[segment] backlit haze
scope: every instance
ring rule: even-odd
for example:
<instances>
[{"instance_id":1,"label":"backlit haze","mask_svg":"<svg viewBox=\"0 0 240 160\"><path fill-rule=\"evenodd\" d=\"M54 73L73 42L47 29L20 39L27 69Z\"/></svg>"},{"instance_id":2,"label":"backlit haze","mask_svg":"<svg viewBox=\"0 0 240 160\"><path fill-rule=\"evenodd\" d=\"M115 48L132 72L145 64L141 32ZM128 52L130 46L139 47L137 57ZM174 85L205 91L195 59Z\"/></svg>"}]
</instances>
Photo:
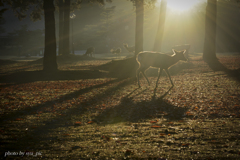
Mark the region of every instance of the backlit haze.
<instances>
[{"instance_id":1,"label":"backlit haze","mask_svg":"<svg viewBox=\"0 0 240 160\"><path fill-rule=\"evenodd\" d=\"M190 9L201 1L202 0L167 0L168 6L171 10L180 11L185 11Z\"/></svg>"}]
</instances>

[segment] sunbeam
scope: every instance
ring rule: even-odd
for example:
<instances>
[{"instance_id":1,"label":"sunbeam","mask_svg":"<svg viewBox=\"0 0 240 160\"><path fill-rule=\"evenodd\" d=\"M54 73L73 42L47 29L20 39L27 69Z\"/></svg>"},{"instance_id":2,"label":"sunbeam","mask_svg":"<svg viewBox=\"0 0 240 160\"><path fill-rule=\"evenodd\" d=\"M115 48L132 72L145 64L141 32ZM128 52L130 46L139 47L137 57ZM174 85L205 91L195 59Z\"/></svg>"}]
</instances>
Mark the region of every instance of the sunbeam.
<instances>
[{"instance_id":1,"label":"sunbeam","mask_svg":"<svg viewBox=\"0 0 240 160\"><path fill-rule=\"evenodd\" d=\"M167 3L169 4L167 4L169 8L175 11L185 11L190 9L198 3L201 1L199 0L167 0Z\"/></svg>"}]
</instances>

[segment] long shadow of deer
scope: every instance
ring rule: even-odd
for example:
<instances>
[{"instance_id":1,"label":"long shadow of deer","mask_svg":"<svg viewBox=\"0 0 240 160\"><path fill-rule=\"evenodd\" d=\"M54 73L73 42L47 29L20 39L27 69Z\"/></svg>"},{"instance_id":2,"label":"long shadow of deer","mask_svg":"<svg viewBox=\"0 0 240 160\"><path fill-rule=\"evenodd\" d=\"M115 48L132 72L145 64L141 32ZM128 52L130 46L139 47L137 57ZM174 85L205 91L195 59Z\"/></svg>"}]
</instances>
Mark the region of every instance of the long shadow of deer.
<instances>
[{"instance_id":1,"label":"long shadow of deer","mask_svg":"<svg viewBox=\"0 0 240 160\"><path fill-rule=\"evenodd\" d=\"M172 86L167 92L160 97L156 99L156 93L154 93L151 100L143 100L139 102L134 102L134 97L130 97L132 93L131 93L127 96L122 98L120 104L118 105L104 110L102 113L95 117L95 121L100 123L101 124L110 123L129 122L138 122L153 117L162 118L162 114L159 113L165 113L164 117L170 120L178 120L182 119L185 112L186 112L187 108L181 108L173 105L169 103L163 99L172 88ZM146 89L144 90L137 94L142 94L148 89ZM133 91L134 93L137 89Z\"/></svg>"}]
</instances>

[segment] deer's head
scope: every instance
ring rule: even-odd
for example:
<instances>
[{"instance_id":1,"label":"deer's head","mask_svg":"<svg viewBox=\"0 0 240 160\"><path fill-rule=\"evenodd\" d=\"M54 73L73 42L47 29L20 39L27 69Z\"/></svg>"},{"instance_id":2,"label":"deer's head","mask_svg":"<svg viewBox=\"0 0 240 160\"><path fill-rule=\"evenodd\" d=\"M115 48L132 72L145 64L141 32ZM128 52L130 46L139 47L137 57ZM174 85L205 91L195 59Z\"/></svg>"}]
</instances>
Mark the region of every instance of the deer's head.
<instances>
[{"instance_id":1,"label":"deer's head","mask_svg":"<svg viewBox=\"0 0 240 160\"><path fill-rule=\"evenodd\" d=\"M185 57L184 53L185 55L186 50L181 51L177 51L174 49L172 49L172 50L174 54L173 56L174 56L179 60L186 61L189 60Z\"/></svg>"}]
</instances>

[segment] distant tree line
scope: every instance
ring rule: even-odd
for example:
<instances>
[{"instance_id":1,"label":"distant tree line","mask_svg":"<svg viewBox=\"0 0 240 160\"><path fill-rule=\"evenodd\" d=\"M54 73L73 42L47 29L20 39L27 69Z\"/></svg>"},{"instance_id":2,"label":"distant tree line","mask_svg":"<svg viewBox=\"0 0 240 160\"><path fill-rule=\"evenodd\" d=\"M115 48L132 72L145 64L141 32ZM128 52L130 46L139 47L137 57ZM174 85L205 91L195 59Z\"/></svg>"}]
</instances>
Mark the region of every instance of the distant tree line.
<instances>
[{"instance_id":1,"label":"distant tree line","mask_svg":"<svg viewBox=\"0 0 240 160\"><path fill-rule=\"evenodd\" d=\"M29 9L31 5L35 7L30 16L34 20L42 19L41 18L43 15L45 23L44 58L44 70L50 70L55 71L57 70L56 55L57 40L56 35L56 26L59 26L58 35L59 50L60 54L64 55L66 56L70 54L70 37L70 29L69 27L70 23L69 16L71 11L73 11L81 6L82 2L81 0L35 0L26 0L22 1L16 0L2 0L0 4L8 4L20 20L26 17L26 13ZM207 2L205 16L205 35L203 51L204 55L204 59L216 59L216 42L218 22L217 23L217 0L208 0ZM118 27L117 22L114 22L112 15L111 15L114 10L114 7L110 8L106 8L102 10L102 22L100 26L101 27L87 26L91 28L84 28L83 31L89 32L89 34L85 34L85 38L92 37L90 32L94 31L95 37L92 39L99 40L105 39L104 44L110 44L111 38L114 38L113 34L116 34L113 29ZM135 54L139 53L139 52L144 50L143 46L144 42L144 37L143 39L144 31L144 15L146 7L151 7L155 5L156 0L131 0L135 8L135 44ZM163 36L165 24L166 10L166 1L162 0L160 5L161 11L160 9L157 37L155 37L155 42L154 50L161 50L161 46L163 42ZM58 25L56 25L55 20L55 9L57 9L59 13L59 18ZM104 4L104 0L89 0L88 3L95 3ZM239 0L233 1L234 0L226 1L222 0L218 2L219 3L223 2L226 3L233 3L239 4ZM111 2L111 0L107 0L107 2ZM157 49L156 47L158 43L159 44ZM92 42L95 42L89 38ZM86 39L84 43L86 44Z\"/></svg>"},{"instance_id":2,"label":"distant tree line","mask_svg":"<svg viewBox=\"0 0 240 160\"><path fill-rule=\"evenodd\" d=\"M44 42L44 31L39 29L37 30L29 30L27 25L22 25L21 28L10 33L5 37L1 43L0 47L2 51L5 51L2 54L22 56L31 55L40 55L40 50L42 50Z\"/></svg>"}]
</instances>

